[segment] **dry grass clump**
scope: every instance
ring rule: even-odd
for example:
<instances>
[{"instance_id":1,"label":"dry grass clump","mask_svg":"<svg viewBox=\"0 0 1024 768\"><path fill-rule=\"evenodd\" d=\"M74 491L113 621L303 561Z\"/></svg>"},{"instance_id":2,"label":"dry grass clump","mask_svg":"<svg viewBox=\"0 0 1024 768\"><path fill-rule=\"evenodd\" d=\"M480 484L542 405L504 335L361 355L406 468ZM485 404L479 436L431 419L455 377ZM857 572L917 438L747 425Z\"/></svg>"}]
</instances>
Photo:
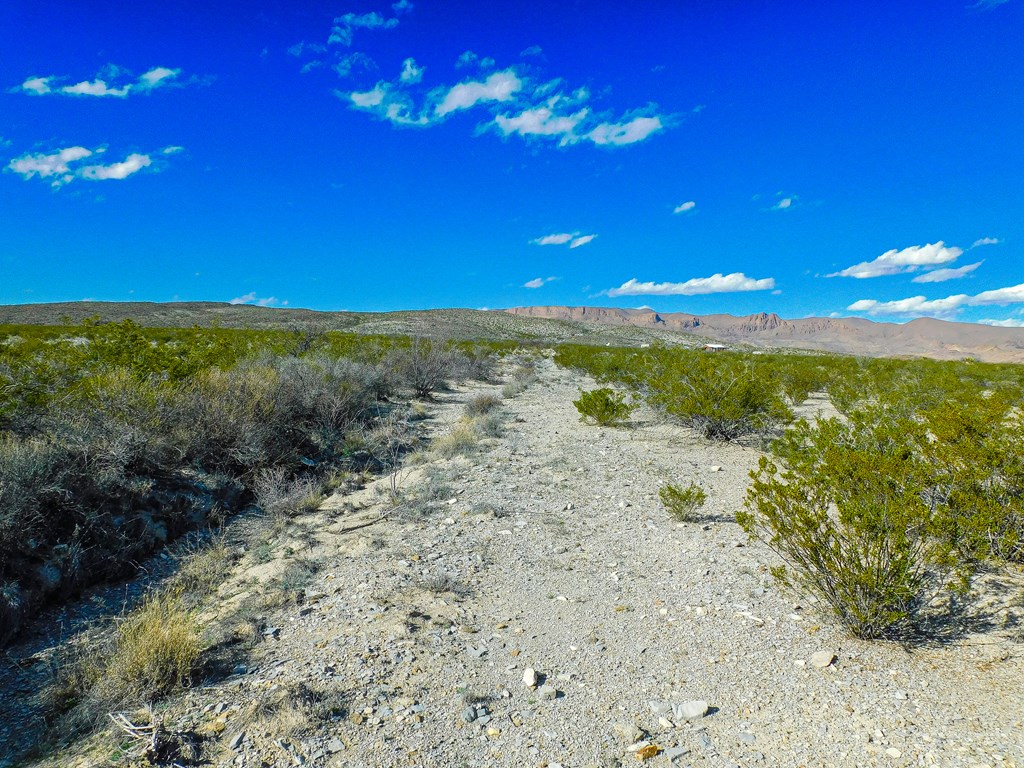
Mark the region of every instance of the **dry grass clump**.
<instances>
[{"instance_id":1,"label":"dry grass clump","mask_svg":"<svg viewBox=\"0 0 1024 768\"><path fill-rule=\"evenodd\" d=\"M476 417L491 413L501 405L502 399L495 395L488 393L482 393L471 398L465 405L465 411L468 417Z\"/></svg>"},{"instance_id":2,"label":"dry grass clump","mask_svg":"<svg viewBox=\"0 0 1024 768\"><path fill-rule=\"evenodd\" d=\"M463 420L456 424L450 432L435 439L431 444L431 452L439 457L448 459L461 455L470 455L478 449L479 442L482 436L479 431L475 420Z\"/></svg>"},{"instance_id":3,"label":"dry grass clump","mask_svg":"<svg viewBox=\"0 0 1024 768\"><path fill-rule=\"evenodd\" d=\"M178 595L161 594L147 599L141 607L126 618L118 628L115 650L107 661L104 682L114 693L144 701L152 701L188 684L196 671L203 648L198 624L194 612L186 608Z\"/></svg>"}]
</instances>

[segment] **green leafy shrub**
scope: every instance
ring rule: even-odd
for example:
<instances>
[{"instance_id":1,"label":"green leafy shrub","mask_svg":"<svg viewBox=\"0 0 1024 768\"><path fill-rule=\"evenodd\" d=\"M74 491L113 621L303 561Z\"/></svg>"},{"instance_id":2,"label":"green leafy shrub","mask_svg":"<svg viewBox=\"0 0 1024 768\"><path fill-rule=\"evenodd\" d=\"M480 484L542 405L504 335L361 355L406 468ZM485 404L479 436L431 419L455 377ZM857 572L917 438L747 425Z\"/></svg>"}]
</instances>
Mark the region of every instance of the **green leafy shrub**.
<instances>
[{"instance_id":1,"label":"green leafy shrub","mask_svg":"<svg viewBox=\"0 0 1024 768\"><path fill-rule=\"evenodd\" d=\"M677 353L656 357L656 369L646 380L651 402L708 439L731 440L750 434L768 434L792 419L792 413L783 401L781 384L777 370L770 363L728 354Z\"/></svg>"},{"instance_id":2,"label":"green leafy shrub","mask_svg":"<svg viewBox=\"0 0 1024 768\"><path fill-rule=\"evenodd\" d=\"M849 421L826 420L812 426L803 420L789 431L777 447L785 467L763 456L737 520L746 531L763 539L782 559L785 565L773 571L779 579L814 593L857 637L874 638L905 633L939 594L964 591L971 573L971 563L958 559L948 531L951 519L933 474L918 449L930 439L922 424L908 419L893 419L878 409L854 413Z\"/></svg>"},{"instance_id":3,"label":"green leafy shrub","mask_svg":"<svg viewBox=\"0 0 1024 768\"><path fill-rule=\"evenodd\" d=\"M671 484L664 485L659 491L659 496L664 506L673 518L681 522L689 520L695 511L703 506L707 500L706 492L699 486L692 482L685 487L681 487Z\"/></svg>"},{"instance_id":4,"label":"green leafy shrub","mask_svg":"<svg viewBox=\"0 0 1024 768\"><path fill-rule=\"evenodd\" d=\"M636 404L626 402L624 395L609 388L600 388L590 391L581 391L579 399L572 402L581 415L581 420L604 426L616 425L624 421L637 408Z\"/></svg>"}]
</instances>

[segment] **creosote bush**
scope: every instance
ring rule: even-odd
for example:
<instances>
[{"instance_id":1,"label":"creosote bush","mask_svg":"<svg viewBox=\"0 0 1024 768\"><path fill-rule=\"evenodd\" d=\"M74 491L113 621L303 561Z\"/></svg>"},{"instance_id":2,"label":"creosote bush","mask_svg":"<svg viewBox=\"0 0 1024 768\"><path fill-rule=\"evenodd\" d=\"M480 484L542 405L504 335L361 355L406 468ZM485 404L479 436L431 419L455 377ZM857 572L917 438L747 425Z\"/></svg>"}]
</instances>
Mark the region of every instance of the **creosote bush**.
<instances>
[{"instance_id":1,"label":"creosote bush","mask_svg":"<svg viewBox=\"0 0 1024 768\"><path fill-rule=\"evenodd\" d=\"M736 517L744 530L763 539L785 563L773 572L781 580L816 594L854 635L867 639L911 633L916 619L943 594L955 595L968 589L973 563L958 556L953 529L956 525L939 480L919 450L930 439L922 423L906 419L879 418L878 411L861 411L846 421L831 419L812 425L800 420L776 446L784 465L763 456L747 492L744 508Z\"/></svg>"},{"instance_id":2,"label":"creosote bush","mask_svg":"<svg viewBox=\"0 0 1024 768\"><path fill-rule=\"evenodd\" d=\"M704 506L707 500L706 492L699 486L691 482L686 487L681 487L671 484L664 485L659 491L659 496L664 506L671 516L680 522L684 522L691 519L695 511Z\"/></svg>"},{"instance_id":3,"label":"creosote bush","mask_svg":"<svg viewBox=\"0 0 1024 768\"><path fill-rule=\"evenodd\" d=\"M581 391L579 399L572 402L581 415L581 420L603 426L611 426L619 424L626 420L637 406L633 403L627 403L623 394L608 388L600 388L590 391Z\"/></svg>"}]
</instances>

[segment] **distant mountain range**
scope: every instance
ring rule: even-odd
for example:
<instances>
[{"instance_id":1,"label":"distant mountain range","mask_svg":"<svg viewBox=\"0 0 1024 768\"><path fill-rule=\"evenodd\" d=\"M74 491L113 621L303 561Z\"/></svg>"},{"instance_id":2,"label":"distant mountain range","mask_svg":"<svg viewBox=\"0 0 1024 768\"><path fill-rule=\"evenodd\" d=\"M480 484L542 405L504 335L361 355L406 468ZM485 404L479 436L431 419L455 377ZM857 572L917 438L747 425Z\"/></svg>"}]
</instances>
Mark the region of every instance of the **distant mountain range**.
<instances>
[{"instance_id":1,"label":"distant mountain range","mask_svg":"<svg viewBox=\"0 0 1024 768\"><path fill-rule=\"evenodd\" d=\"M922 357L1024 363L1024 328L1005 328L921 318L904 324L875 322L857 318L810 318L787 320L769 312L740 317L720 314L659 313L649 309L549 306L486 311L463 309L419 310L374 313L332 312L207 302L169 303L133 302L75 302L0 306L0 324L49 324L76 323L94 315L108 321L131 319L145 326L185 327L282 328L296 330L344 330L357 333L406 334L471 339L520 339L549 344L563 342L621 345L635 345L657 341L693 345L711 341L756 347L806 349L867 356Z\"/></svg>"},{"instance_id":2,"label":"distant mountain range","mask_svg":"<svg viewBox=\"0 0 1024 768\"><path fill-rule=\"evenodd\" d=\"M723 314L697 315L685 313L659 313L648 309L549 306L512 308L505 311L514 315L602 324L623 324L680 331L727 343L761 346L811 349L866 356L921 356L939 359L961 359L969 357L988 362L1024 362L1024 328L1006 328L922 318L903 324L875 322L858 318L810 318L786 320L773 313L762 313L741 317Z\"/></svg>"}]
</instances>

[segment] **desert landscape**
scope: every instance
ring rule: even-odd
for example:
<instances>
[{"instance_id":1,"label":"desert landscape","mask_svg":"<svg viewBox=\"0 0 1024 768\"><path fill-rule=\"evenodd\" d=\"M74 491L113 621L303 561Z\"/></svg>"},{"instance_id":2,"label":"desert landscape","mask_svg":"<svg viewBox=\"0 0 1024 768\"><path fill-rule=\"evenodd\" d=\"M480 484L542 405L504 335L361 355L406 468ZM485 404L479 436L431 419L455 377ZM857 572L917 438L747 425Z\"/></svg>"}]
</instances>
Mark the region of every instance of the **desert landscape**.
<instances>
[{"instance_id":1,"label":"desert landscape","mask_svg":"<svg viewBox=\"0 0 1024 768\"><path fill-rule=\"evenodd\" d=\"M1024 45L1024 0L906 3L345 0L135 3L3 0L0 16L0 768L1024 768Z\"/></svg>"},{"instance_id":2,"label":"desert landscape","mask_svg":"<svg viewBox=\"0 0 1024 768\"><path fill-rule=\"evenodd\" d=\"M132 548L135 565L82 579L67 562L66 548L98 546L65 532L27 560L6 551L4 562L30 612L8 638L0 715L3 765L613 766L880 765L1007 766L1024 764L1021 715L1024 600L1019 499L995 510L998 521L1015 521L996 556L975 554L967 591L932 593L938 582L919 583L911 602L868 592L897 612L880 625L836 611L844 605L807 582L781 582L777 567L794 559L763 526L743 521L758 505L749 488L764 456L786 461L783 432L865 418L840 382L858 358L746 351L702 352L703 338L664 328L611 345L601 321L457 311L317 319L316 332L298 331L288 315L280 330L209 331L287 377L329 371L388 394L369 408L363 427L346 420L343 449L299 442L275 459L258 459L232 484L189 474L218 460L209 453L174 483L194 482L187 518L161 517L136 495L146 549ZM15 350L33 348L45 360L71 361L112 424L143 424L151 406L111 387L111 361L133 348L132 365L170 365L158 350L206 349L217 336L115 321L72 326L6 326L5 393L23 392ZM964 418L972 418L971 380L1018 398L1022 380L1017 367L858 359L872 381L892 375L891 394L937 375L957 377ZM93 430L94 468L119 466L126 479L93 502L118 515L118 495L147 479L166 506L170 469L137 469L164 453L138 432L134 458ZM779 370L778 400L757 405L743 389L726 390L750 412L682 411L676 381L729 379L736 365L751 373L760 392ZM941 533L879 538L847 519L835 531L864 552L837 549L839 558L867 555L876 541L899 548L932 578L947 566L913 544ZM490 343L379 335L422 324L448 335L491 324ZM47 422L8 399L5 420L11 437ZM7 443L1 494L12 504L18 444ZM57 586L45 594L23 568L33 561ZM232 365L250 392L257 369L243 355ZM252 434L239 411L232 426L245 441L277 439ZM307 430L314 424L282 399L274 401ZM51 515L81 513L35 494ZM661 379L658 370L677 361L689 367ZM521 340L496 341L512 320ZM366 334L324 331L329 321ZM188 378L212 382L199 362ZM870 568L905 568L884 556ZM646 370L646 384L626 374Z\"/></svg>"}]
</instances>

